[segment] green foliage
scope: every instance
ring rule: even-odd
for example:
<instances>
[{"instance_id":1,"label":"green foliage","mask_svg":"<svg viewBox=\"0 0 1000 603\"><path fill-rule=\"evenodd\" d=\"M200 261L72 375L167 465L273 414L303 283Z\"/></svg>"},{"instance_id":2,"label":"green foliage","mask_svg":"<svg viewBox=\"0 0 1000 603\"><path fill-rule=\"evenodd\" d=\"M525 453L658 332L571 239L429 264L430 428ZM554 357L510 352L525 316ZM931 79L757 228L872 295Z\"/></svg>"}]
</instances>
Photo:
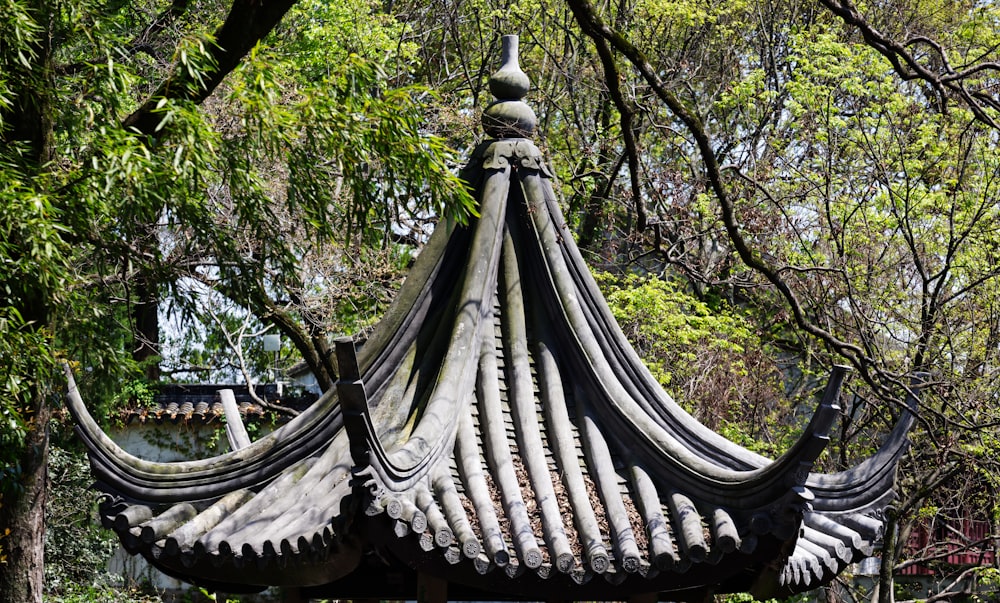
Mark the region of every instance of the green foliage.
<instances>
[{"instance_id":1,"label":"green foliage","mask_svg":"<svg viewBox=\"0 0 1000 603\"><path fill-rule=\"evenodd\" d=\"M45 382L54 365L55 356L48 342L52 332L45 327L46 314L43 307L66 299L65 289L69 271L65 258L66 247L61 238L66 231L56 222L58 213L45 196L26 186L13 166L4 164L6 152L0 149L0 259L0 337L0 468L0 492L10 493L17 488L20 474L20 453L28 430L34 427L33 404L37 392L45 387Z\"/></svg>"},{"instance_id":2,"label":"green foliage","mask_svg":"<svg viewBox=\"0 0 1000 603\"><path fill-rule=\"evenodd\" d=\"M30 71L35 52L31 45L36 41L42 30L40 25L33 16L28 6L15 0L3 0L0 4L0 38L3 42L0 46L0 132L9 127L4 117L12 107L17 97L18 87L24 85L22 78L22 68Z\"/></svg>"},{"instance_id":3,"label":"green foliage","mask_svg":"<svg viewBox=\"0 0 1000 603\"><path fill-rule=\"evenodd\" d=\"M153 404L156 391L155 385L151 384L147 381L140 379L132 379L121 384L121 388L119 393L119 397L116 401L116 406L127 406L132 408L141 407L148 407Z\"/></svg>"},{"instance_id":4,"label":"green foliage","mask_svg":"<svg viewBox=\"0 0 1000 603\"><path fill-rule=\"evenodd\" d=\"M110 584L88 584L68 586L63 592L56 594L45 594L42 600L48 603L157 603L163 600L160 596L129 588L108 583Z\"/></svg>"},{"instance_id":5,"label":"green foliage","mask_svg":"<svg viewBox=\"0 0 1000 603\"><path fill-rule=\"evenodd\" d=\"M216 451L220 449L221 442L224 441L222 437L225 432L224 426L212 431L204 446L207 450Z\"/></svg>"},{"instance_id":6,"label":"green foliage","mask_svg":"<svg viewBox=\"0 0 1000 603\"><path fill-rule=\"evenodd\" d=\"M714 598L717 603L752 603L760 601L748 593L733 593L735 594L718 595ZM807 595L800 595L781 599L766 599L760 603L802 603L811 600Z\"/></svg>"},{"instance_id":7,"label":"green foliage","mask_svg":"<svg viewBox=\"0 0 1000 603\"><path fill-rule=\"evenodd\" d=\"M380 283L383 258L401 254L385 243L392 229L436 215L462 221L473 209L468 193L450 167L456 162L441 138L428 134L423 126L427 101L433 98L421 87L391 87L380 64L348 52L318 72L295 67L301 60L306 66L337 49L336 30L326 31L326 44L305 37L318 35L317 31L294 29L299 16L292 15L290 36L256 49L227 80L223 113L164 104L164 121L171 124L171 134L164 139L162 153L181 169L163 179L173 182L204 182L175 196L183 202L168 216L170 235L185 242L172 254L198 254L231 259L214 272L190 276L219 292L229 302L212 301L212 316L207 316L205 289L174 281L171 292L189 327L200 323L208 336L196 345L211 358L225 348L209 340L247 319L247 312L264 313L270 299L295 299L303 322L333 322L335 331L348 332L352 324L370 322L374 315L362 306L384 306L386 293L371 294L363 283ZM303 54L290 59L285 44L304 44ZM322 308L315 296L331 298ZM351 281L354 291L344 291L344 280Z\"/></svg>"},{"instance_id":8,"label":"green foliage","mask_svg":"<svg viewBox=\"0 0 1000 603\"><path fill-rule=\"evenodd\" d=\"M743 344L752 337L751 327L746 319L723 309L721 313L714 313L707 304L680 289L668 280L651 276L643 277L630 274L617 283L609 272L598 276L616 319L627 336L643 357L663 362L650 371L666 387L678 385L677 381L689 379L696 373L703 372L694 364L706 353L735 359L744 352Z\"/></svg>"},{"instance_id":9,"label":"green foliage","mask_svg":"<svg viewBox=\"0 0 1000 603\"><path fill-rule=\"evenodd\" d=\"M4 336L0 345L0 365L3 371L0 398L0 449L3 456L0 473L0 492L15 483L7 480L17 475L18 460L17 453L23 443L30 417L23 411L27 406L26 398L29 394L28 380L31 374L30 357L23 354L25 350L45 350L40 337L26 329L24 322L15 308L6 308L6 317L0 318L0 331Z\"/></svg>"},{"instance_id":10,"label":"green foliage","mask_svg":"<svg viewBox=\"0 0 1000 603\"><path fill-rule=\"evenodd\" d=\"M653 375L678 402L701 421L728 438L763 454L780 454L794 437L797 422L783 416L790 409L781 405L785 399L779 367L770 356L766 343L752 326L750 315L717 300L713 307L685 291L677 284L665 278L629 274L621 278L602 272L597 278L616 320Z\"/></svg>"},{"instance_id":11,"label":"green foliage","mask_svg":"<svg viewBox=\"0 0 1000 603\"><path fill-rule=\"evenodd\" d=\"M671 23L673 27L683 30L690 30L698 28L722 27L720 34L731 35L735 32L727 26L732 25L745 26L741 18L752 3L746 0L712 3L687 0L682 1L664 0L641 0L637 5L635 11L642 19L649 19L658 23Z\"/></svg>"},{"instance_id":12,"label":"green foliage","mask_svg":"<svg viewBox=\"0 0 1000 603\"><path fill-rule=\"evenodd\" d=\"M56 369L63 359L72 360L83 395L97 416L109 416L115 403L148 400L154 385L141 377L153 361L132 355L148 332L149 306L184 318L199 317L199 296L207 292L227 302L229 315L278 321L306 350L320 337L309 334L317 308L296 308L293 302L324 279L302 268L316 258L365 258L369 249L381 249L406 219L425 221L439 215L461 220L475 209L463 185L453 173L454 156L445 143L424 127L434 95L389 73L405 73L414 46L393 43L405 28L389 15L377 15L377 2L300 2L275 34L256 47L239 68L215 63L215 33L230 6L223 2L175 3L166 15L163 2L104 3L93 0L49 5L0 0L0 490L6 502L21 492L23 443L40 429L63 384ZM217 68L229 75L205 102L191 102L209 85ZM126 126L150 107L153 125L143 131ZM360 299L353 291L337 299Z\"/></svg>"},{"instance_id":13,"label":"green foliage","mask_svg":"<svg viewBox=\"0 0 1000 603\"><path fill-rule=\"evenodd\" d=\"M223 603L240 603L240 598L236 597L228 597L224 596L220 599L217 593L211 592L204 588L200 588L199 591L208 601Z\"/></svg>"},{"instance_id":14,"label":"green foliage","mask_svg":"<svg viewBox=\"0 0 1000 603\"><path fill-rule=\"evenodd\" d=\"M981 567L975 573L975 579L978 583L978 592L971 596L971 600L977 603L991 601L995 601L995 596L990 594L1000 592L1000 570L994 567Z\"/></svg>"},{"instance_id":15,"label":"green foliage","mask_svg":"<svg viewBox=\"0 0 1000 603\"><path fill-rule=\"evenodd\" d=\"M455 160L441 139L424 133L424 103L429 91L421 87L387 88L385 74L379 65L358 55L350 54L318 80L300 84L294 103L283 108L296 117L293 123L281 123L280 116L269 123L249 121L267 117L267 103L246 106L247 132L266 130L272 142L283 138L291 153L289 159L289 201L307 212L306 217L314 227L335 229L366 225L372 220L381 225L392 223L396 211L415 213L428 210L460 219L471 209L471 200L448 167ZM262 75L272 69L272 63L259 55L260 62L252 60L245 65L246 82L253 82L265 92L280 88L279 82L267 82ZM339 216L322 212L330 201L344 207L343 200L330 197L338 188L338 178L343 178L351 191L350 202ZM237 84L233 90L233 100L255 98L245 92L251 87ZM316 156L337 158L329 165L317 165Z\"/></svg>"},{"instance_id":16,"label":"green foliage","mask_svg":"<svg viewBox=\"0 0 1000 603\"><path fill-rule=\"evenodd\" d=\"M74 452L58 447L51 447L49 463L50 489L46 511L46 557L45 572L46 600L71 602L91 599L108 601L118 581L106 574L105 565L118 544L113 532L101 530L96 518L97 493L90 489L91 478L87 459L82 452Z\"/></svg>"},{"instance_id":17,"label":"green foliage","mask_svg":"<svg viewBox=\"0 0 1000 603\"><path fill-rule=\"evenodd\" d=\"M394 16L383 12L379 3L374 0L348 0L341 2L329 2L322 0L301 0L286 18L283 31L276 36L279 43L272 46L273 51L294 60L283 60L281 64L295 67L295 71L284 75L307 83L321 81L330 75L331 67L342 63L353 55L362 57L366 60L380 62L389 57L391 62L398 65L397 69L403 70L413 58L417 47L412 43L400 41L409 27Z\"/></svg>"},{"instance_id":18,"label":"green foliage","mask_svg":"<svg viewBox=\"0 0 1000 603\"><path fill-rule=\"evenodd\" d=\"M0 154L0 240L1 324L6 334L0 353L5 371L4 436L14 445L24 427L21 410L11 405L28 391L28 365L47 350L52 332L20 312L27 307L47 308L59 326L60 347L96 371L80 385L98 391L136 368L128 365L129 319L116 300L131 302L129 287L137 274L169 291L185 274L176 264L183 255L201 265L225 265L216 284L238 306L254 306L253 294L282 295L283 283L308 253L356 235L379 245L401 215L446 215L460 220L472 210L470 197L451 169L454 159L442 140L426 133L423 125L430 97L425 88L391 86L379 60L405 60L407 50L393 43L403 26L386 15L375 15L373 2L303 2L289 15L279 35L260 47L229 77L217 100L205 106L161 97L156 104L156 140L144 139L121 127L121 122L166 71L127 48L134 33L128 11L81 2L56 15L58 74L50 87L53 161L48 170L25 169L23 146L7 145ZM151 43L187 85L204 86L203 74L212 69L210 30L219 20L186 15ZM3 60L29 66L40 27L23 4L9 2L1 23ZM0 109L37 82L14 70L24 81L0 80ZM90 331L103 333L90 341L101 349L89 354L78 343Z\"/></svg>"}]
</instances>

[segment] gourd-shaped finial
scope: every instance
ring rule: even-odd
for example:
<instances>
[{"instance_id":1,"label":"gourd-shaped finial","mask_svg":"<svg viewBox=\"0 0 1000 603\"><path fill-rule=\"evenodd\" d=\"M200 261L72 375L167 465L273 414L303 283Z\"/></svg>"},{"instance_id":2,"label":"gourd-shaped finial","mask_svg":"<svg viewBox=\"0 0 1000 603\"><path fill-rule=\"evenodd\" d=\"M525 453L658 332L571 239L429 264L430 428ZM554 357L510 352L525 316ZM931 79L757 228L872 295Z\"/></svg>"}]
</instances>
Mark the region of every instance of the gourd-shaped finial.
<instances>
[{"instance_id":1,"label":"gourd-shaped finial","mask_svg":"<svg viewBox=\"0 0 1000 603\"><path fill-rule=\"evenodd\" d=\"M530 138L533 134L537 123L537 119L532 109L522 100L530 89L530 82L527 76L520 68L518 61L518 35L504 35L502 39L502 64L499 70L490 77L489 88L497 100L487 107L482 118L484 129L492 138Z\"/></svg>"}]
</instances>

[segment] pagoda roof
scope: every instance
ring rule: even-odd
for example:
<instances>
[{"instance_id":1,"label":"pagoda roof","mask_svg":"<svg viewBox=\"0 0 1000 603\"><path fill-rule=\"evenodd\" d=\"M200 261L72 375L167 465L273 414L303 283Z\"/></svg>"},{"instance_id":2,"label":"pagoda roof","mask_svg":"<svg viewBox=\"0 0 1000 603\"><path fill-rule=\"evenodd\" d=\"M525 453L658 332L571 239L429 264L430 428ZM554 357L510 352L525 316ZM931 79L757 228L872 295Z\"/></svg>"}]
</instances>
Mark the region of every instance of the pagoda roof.
<instances>
[{"instance_id":1,"label":"pagoda roof","mask_svg":"<svg viewBox=\"0 0 1000 603\"><path fill-rule=\"evenodd\" d=\"M556 201L551 174L536 146L522 134L527 118L514 109L516 129L478 146L463 174L479 204L479 216L466 225L441 224L417 260L391 308L368 341L337 340L338 385L295 419L246 447L205 460L161 464L136 458L118 447L93 421L70 379L69 405L88 450L97 487L106 493L100 513L128 549L169 574L232 593L276 585L308 587L320 592L376 596L391 589L379 576L390 570L434 575L498 598L622 599L633 593L670 592L681 598L715 592L751 591L760 596L781 596L818 587L871 552L883 529L882 511L892 498L895 469L913 416L907 411L873 456L850 471L823 475L812 470L839 412L837 403L846 368L834 367L819 406L793 447L773 461L732 443L695 421L662 390L620 331L577 248Z\"/></svg>"}]
</instances>

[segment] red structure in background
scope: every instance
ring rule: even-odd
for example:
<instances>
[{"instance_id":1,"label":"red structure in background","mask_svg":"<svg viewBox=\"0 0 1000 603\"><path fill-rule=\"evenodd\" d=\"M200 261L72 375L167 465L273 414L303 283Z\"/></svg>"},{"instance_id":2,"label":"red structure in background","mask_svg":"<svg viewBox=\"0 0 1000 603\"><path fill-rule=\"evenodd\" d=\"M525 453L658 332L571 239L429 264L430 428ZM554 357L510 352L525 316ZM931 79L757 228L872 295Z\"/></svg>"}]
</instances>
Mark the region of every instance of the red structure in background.
<instances>
[{"instance_id":1,"label":"red structure in background","mask_svg":"<svg viewBox=\"0 0 1000 603\"><path fill-rule=\"evenodd\" d=\"M928 559L928 562L910 565L898 571L898 575L909 576L931 576L935 574L934 566L941 564L952 566L992 566L996 562L994 542L989 522L967 518L959 520L942 521L936 520L919 526L911 532L907 545L907 557Z\"/></svg>"}]
</instances>

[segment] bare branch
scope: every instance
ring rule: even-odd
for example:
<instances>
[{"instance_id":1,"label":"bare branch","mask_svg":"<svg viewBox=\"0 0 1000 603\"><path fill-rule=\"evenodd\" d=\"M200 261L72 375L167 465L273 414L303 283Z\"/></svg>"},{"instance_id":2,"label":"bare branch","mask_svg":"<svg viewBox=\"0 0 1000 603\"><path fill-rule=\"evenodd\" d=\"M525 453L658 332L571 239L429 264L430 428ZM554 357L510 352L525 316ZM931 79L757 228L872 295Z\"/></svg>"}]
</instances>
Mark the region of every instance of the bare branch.
<instances>
[{"instance_id":1,"label":"bare branch","mask_svg":"<svg viewBox=\"0 0 1000 603\"><path fill-rule=\"evenodd\" d=\"M879 31L862 15L850 0L819 0L822 4L847 24L860 32L866 44L880 53L888 60L899 77L907 81L920 80L929 85L936 95L941 111L946 111L949 98L955 96L961 99L979 121L993 128L1000 128L998 123L990 112L1000 111L1000 99L981 90L969 90L968 83L972 76L987 71L994 71L1000 75L1000 64L993 62L982 62L957 72L950 66L943 48L938 43L923 36L917 36L903 42L899 42ZM915 46L929 46L941 61L943 67L940 71L921 63L911 50Z\"/></svg>"}]
</instances>

